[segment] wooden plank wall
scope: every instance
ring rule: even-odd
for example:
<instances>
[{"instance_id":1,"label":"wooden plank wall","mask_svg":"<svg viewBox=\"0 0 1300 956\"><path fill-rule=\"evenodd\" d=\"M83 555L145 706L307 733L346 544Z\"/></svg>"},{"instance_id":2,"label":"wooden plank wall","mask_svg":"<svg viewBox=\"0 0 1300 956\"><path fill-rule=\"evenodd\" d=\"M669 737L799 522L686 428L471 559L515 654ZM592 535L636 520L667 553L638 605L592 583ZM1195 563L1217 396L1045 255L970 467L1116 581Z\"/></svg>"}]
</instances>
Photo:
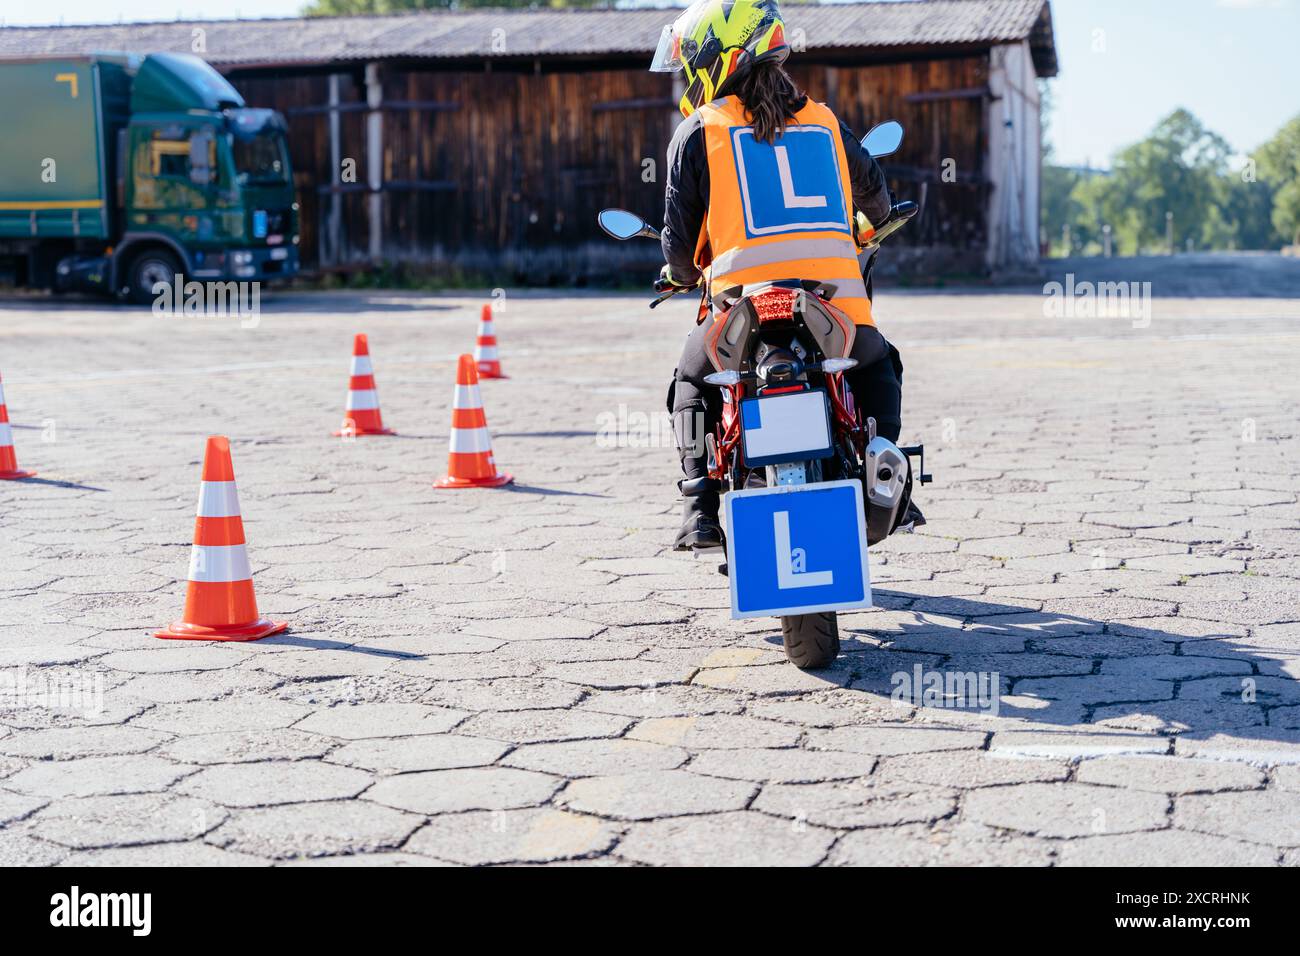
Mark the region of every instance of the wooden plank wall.
<instances>
[{"instance_id":1,"label":"wooden plank wall","mask_svg":"<svg viewBox=\"0 0 1300 956\"><path fill-rule=\"evenodd\" d=\"M945 247L945 253L982 252L987 241L985 163L987 140L984 100L977 98L952 98L910 101L908 96L985 88L988 81L988 59L984 56L903 63L896 65L830 69L813 67L793 71L811 93L831 103L837 114L860 136L877 123L892 118L902 122L907 132L901 151L882 163L896 197L921 201L924 182L924 215L888 241L899 246ZM955 181L944 182L945 160L950 160Z\"/></svg>"},{"instance_id":2,"label":"wooden plank wall","mask_svg":"<svg viewBox=\"0 0 1300 956\"><path fill-rule=\"evenodd\" d=\"M638 69L577 72L438 72L384 67L384 101L448 105L446 109L392 109L384 113L384 181L431 184L428 189L393 189L384 196L384 246L386 259L447 276L507 282L640 281L659 256L653 242L617 243L604 237L595 224L596 212L608 206L626 207L657 221L662 217L665 153L677 119L665 78ZM859 135L884 118L897 118L909 128L903 150L884 164L899 198L919 198L922 179L928 181L925 215L897 237L900 245L978 260L986 242L983 162L986 140L984 102L977 98L908 101L910 94L984 87L987 83L987 56L864 66L793 65L794 78L815 98L828 102ZM291 152L302 211L302 253L306 268L318 266L318 234L330 201L316 189L330 180L328 114L300 110L328 102L328 79L323 75L239 76L230 76L251 105L273 107L289 115ZM369 238L364 193L343 196L343 264L365 264ZM342 115L342 156L356 159L358 182L366 182L364 111ZM343 103L364 102L360 67L340 83ZM946 158L955 161L956 183L939 181Z\"/></svg>"}]
</instances>

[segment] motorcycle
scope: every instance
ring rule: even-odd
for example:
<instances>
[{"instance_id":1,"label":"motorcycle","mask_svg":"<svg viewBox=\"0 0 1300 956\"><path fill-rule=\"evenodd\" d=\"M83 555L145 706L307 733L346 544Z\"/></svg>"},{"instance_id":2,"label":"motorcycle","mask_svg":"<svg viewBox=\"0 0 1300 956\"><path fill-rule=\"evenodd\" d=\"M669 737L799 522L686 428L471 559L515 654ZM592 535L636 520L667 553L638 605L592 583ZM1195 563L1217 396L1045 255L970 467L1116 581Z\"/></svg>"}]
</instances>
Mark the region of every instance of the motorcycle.
<instances>
[{"instance_id":1,"label":"motorcycle","mask_svg":"<svg viewBox=\"0 0 1300 956\"><path fill-rule=\"evenodd\" d=\"M715 433L705 436L709 474L681 484L683 497L722 492L726 509L726 563L719 569L731 577L733 618L779 615L787 658L802 670L830 665L840 652L837 611L871 607L867 549L906 527L913 485L912 458L920 460L915 480L925 485L924 446L900 447L876 433L875 420L856 407L844 375L858 364L850 356L856 327L834 304L835 286L812 278L794 278L725 289L710 301L705 283L697 317L704 322L715 312L706 347L714 372L704 380L722 390L722 420ZM881 242L903 227L920 210L915 202L899 202L884 221L859 232L859 261L867 287ZM805 543L821 545L838 534L844 541L829 544L838 554L860 553L860 564L838 570L808 571L808 547L792 547L791 514L805 515ZM635 214L618 208L601 211L598 224L614 239L659 238L659 232ZM902 142L903 126L892 120L874 128L861 141L876 159L894 153ZM690 289L657 285L651 308ZM765 563L755 572L751 550L775 555L774 572ZM841 503L826 511L833 497ZM747 593L744 581L757 582Z\"/></svg>"}]
</instances>

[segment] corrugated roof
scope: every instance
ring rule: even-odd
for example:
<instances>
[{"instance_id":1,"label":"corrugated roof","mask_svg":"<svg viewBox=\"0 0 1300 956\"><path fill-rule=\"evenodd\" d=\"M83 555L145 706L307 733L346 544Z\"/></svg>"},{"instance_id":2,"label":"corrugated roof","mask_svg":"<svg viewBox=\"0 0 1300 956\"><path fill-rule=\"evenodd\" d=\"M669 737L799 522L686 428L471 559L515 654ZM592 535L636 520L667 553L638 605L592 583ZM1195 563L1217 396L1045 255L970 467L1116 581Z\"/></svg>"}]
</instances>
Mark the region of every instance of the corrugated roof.
<instances>
[{"instance_id":1,"label":"corrugated roof","mask_svg":"<svg viewBox=\"0 0 1300 956\"><path fill-rule=\"evenodd\" d=\"M395 58L443 58L652 55L663 25L676 15L673 9L580 10L576 9L478 9L367 16L248 20L190 21L82 26L0 27L0 58L82 54L105 51L146 52L198 52L215 65L300 64ZM806 50L991 44L1031 39L1041 74L1054 75L1056 65L1048 0L912 0L905 2L787 6L785 12L790 31L804 30ZM206 50L193 51L195 29L203 30Z\"/></svg>"}]
</instances>

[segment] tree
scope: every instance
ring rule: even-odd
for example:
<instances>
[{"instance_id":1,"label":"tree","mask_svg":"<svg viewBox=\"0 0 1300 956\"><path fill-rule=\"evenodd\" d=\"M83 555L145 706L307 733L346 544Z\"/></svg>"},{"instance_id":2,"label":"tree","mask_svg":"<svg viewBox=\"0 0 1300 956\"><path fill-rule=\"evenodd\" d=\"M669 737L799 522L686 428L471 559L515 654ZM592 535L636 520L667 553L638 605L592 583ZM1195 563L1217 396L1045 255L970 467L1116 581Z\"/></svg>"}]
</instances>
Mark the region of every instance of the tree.
<instances>
[{"instance_id":1,"label":"tree","mask_svg":"<svg viewBox=\"0 0 1300 956\"><path fill-rule=\"evenodd\" d=\"M1041 226L1045 239L1054 245L1061 239L1065 225L1074 223L1081 211L1071 195L1082 175L1077 171L1066 167L1044 164L1041 188ZM1069 255L1077 245L1072 239L1071 248L1062 248L1062 254Z\"/></svg>"},{"instance_id":2,"label":"tree","mask_svg":"<svg viewBox=\"0 0 1300 956\"><path fill-rule=\"evenodd\" d=\"M1258 181L1270 190L1272 197L1272 223L1277 232L1289 242L1300 246L1300 115L1288 123L1267 143L1258 150L1254 156Z\"/></svg>"},{"instance_id":3,"label":"tree","mask_svg":"<svg viewBox=\"0 0 1300 956\"><path fill-rule=\"evenodd\" d=\"M1071 202L1078 213L1071 227L1081 248L1097 251L1102 247L1104 226L1110 225L1115 253L1121 255L1138 255L1143 249L1143 221L1138 208L1137 185L1130 177L1122 178L1112 174L1080 177L1070 196Z\"/></svg>"},{"instance_id":4,"label":"tree","mask_svg":"<svg viewBox=\"0 0 1300 956\"><path fill-rule=\"evenodd\" d=\"M1164 251L1168 249L1167 215L1173 213L1174 244L1179 249L1189 241L1198 249L1278 248L1282 237L1300 233L1300 116L1254 156L1255 178L1229 170L1230 147L1224 139L1208 129L1190 112L1180 108L1161 121L1147 138L1118 152L1109 174L1088 176L1047 166L1044 173L1044 221L1054 237L1066 222L1070 223L1074 250L1096 252L1101 246L1103 225L1110 225L1115 252L1121 256Z\"/></svg>"},{"instance_id":5,"label":"tree","mask_svg":"<svg viewBox=\"0 0 1300 956\"><path fill-rule=\"evenodd\" d=\"M1230 210L1236 225L1235 240L1236 249L1276 249L1283 244L1282 236L1274 226L1272 219L1275 189L1272 183L1258 178L1257 171L1252 178L1249 168L1229 175L1224 186L1224 208Z\"/></svg>"},{"instance_id":6,"label":"tree","mask_svg":"<svg viewBox=\"0 0 1300 956\"><path fill-rule=\"evenodd\" d=\"M1190 237L1199 248L1224 247L1229 237L1224 216L1212 214L1223 194L1219 185L1227 171L1231 149L1224 138L1208 130L1188 111L1180 108L1160 122L1148 138L1121 151L1114 160L1113 188L1106 196L1110 199L1122 198L1131 214L1125 217L1126 238L1135 243L1138 249L1159 249L1166 245L1166 214L1172 212L1176 237Z\"/></svg>"}]
</instances>

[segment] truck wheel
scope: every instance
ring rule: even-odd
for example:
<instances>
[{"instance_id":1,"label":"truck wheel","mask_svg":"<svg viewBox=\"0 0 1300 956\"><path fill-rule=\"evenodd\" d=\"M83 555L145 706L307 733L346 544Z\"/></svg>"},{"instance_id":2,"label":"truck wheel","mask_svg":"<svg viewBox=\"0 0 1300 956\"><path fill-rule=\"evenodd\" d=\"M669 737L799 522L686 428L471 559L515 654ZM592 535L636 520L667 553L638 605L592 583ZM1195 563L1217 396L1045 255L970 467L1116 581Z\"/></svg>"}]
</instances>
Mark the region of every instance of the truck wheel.
<instances>
[{"instance_id":1,"label":"truck wheel","mask_svg":"<svg viewBox=\"0 0 1300 956\"><path fill-rule=\"evenodd\" d=\"M151 304L155 298L153 286L160 281L170 285L176 281L176 275L182 271L182 265L174 254L166 249L159 248L145 251L133 260L128 273L127 297L132 303L144 305Z\"/></svg>"},{"instance_id":2,"label":"truck wheel","mask_svg":"<svg viewBox=\"0 0 1300 956\"><path fill-rule=\"evenodd\" d=\"M781 617L784 648L790 661L803 670L826 668L835 660L840 650L837 617L834 612Z\"/></svg>"}]
</instances>

